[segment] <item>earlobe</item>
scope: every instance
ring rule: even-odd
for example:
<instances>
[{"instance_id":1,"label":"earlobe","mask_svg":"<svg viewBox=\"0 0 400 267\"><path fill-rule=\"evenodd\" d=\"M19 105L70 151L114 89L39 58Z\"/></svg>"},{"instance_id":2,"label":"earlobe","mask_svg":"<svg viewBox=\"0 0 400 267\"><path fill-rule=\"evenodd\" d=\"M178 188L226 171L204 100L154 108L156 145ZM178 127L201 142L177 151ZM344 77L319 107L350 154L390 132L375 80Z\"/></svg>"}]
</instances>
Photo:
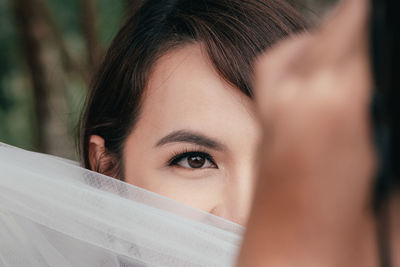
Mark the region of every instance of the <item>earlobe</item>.
<instances>
[{"instance_id":1,"label":"earlobe","mask_svg":"<svg viewBox=\"0 0 400 267\"><path fill-rule=\"evenodd\" d=\"M91 171L92 170L96 172L100 163L100 160L104 154L105 150L105 143L103 138L97 135L91 135L89 141L89 159Z\"/></svg>"}]
</instances>

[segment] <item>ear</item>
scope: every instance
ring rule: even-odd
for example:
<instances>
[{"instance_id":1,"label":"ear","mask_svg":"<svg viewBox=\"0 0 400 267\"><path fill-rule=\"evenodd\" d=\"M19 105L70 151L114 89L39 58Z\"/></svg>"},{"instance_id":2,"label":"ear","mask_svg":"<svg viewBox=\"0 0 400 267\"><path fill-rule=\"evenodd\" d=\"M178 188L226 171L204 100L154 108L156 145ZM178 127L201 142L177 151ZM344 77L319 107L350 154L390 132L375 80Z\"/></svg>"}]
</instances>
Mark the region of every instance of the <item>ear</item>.
<instances>
[{"instance_id":1,"label":"ear","mask_svg":"<svg viewBox=\"0 0 400 267\"><path fill-rule=\"evenodd\" d=\"M89 149L88 154L90 166L92 171L97 171L98 167L101 162L102 157L104 157L105 153L105 147L104 143L105 143L103 138L97 135L91 135L89 141Z\"/></svg>"}]
</instances>

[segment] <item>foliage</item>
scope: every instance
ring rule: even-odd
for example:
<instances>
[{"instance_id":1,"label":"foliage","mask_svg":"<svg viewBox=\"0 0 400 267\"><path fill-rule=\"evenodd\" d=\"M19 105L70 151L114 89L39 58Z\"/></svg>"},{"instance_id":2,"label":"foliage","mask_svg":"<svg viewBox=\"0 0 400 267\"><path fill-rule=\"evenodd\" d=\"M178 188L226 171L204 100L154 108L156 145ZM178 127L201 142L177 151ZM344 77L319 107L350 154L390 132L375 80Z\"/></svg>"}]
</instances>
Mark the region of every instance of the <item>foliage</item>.
<instances>
[{"instance_id":1,"label":"foliage","mask_svg":"<svg viewBox=\"0 0 400 267\"><path fill-rule=\"evenodd\" d=\"M22 50L22 46L13 11L13 0L0 0L0 141L23 148L36 150L34 140L37 127L34 116L33 92L28 70ZM81 60L87 58L87 51L81 26L82 16L80 0L69 1L61 0L44 0L55 23L57 29L71 57L81 64L86 64ZM103 47L107 47L118 29L122 20L125 1L121 0L99 0L95 2L96 6L99 38ZM66 94L69 111L68 118L68 127L71 136L75 135L77 122L87 89L87 84L76 73L69 73L66 78Z\"/></svg>"}]
</instances>

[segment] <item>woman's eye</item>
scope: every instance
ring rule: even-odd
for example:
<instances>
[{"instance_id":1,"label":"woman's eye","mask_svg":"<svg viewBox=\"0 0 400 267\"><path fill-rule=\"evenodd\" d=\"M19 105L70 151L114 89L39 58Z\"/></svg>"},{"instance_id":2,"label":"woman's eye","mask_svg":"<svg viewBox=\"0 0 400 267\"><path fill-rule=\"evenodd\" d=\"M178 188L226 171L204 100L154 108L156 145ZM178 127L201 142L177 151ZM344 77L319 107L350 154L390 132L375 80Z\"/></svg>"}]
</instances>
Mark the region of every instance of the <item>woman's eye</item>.
<instances>
[{"instance_id":1,"label":"woman's eye","mask_svg":"<svg viewBox=\"0 0 400 267\"><path fill-rule=\"evenodd\" d=\"M194 169L207 168L217 168L216 164L215 164L211 158L211 156L205 153L195 152L191 152L189 153L185 153L177 156L171 161L170 165L173 166L178 166L186 168Z\"/></svg>"}]
</instances>

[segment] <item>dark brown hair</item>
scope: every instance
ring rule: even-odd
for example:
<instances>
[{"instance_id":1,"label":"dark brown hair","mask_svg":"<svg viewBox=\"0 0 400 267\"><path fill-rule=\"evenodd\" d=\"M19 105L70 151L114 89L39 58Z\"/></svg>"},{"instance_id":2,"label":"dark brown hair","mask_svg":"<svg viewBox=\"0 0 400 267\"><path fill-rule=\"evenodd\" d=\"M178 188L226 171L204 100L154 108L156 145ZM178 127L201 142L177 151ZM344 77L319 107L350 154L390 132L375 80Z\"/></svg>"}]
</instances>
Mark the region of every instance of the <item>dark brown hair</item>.
<instances>
[{"instance_id":1,"label":"dark brown hair","mask_svg":"<svg viewBox=\"0 0 400 267\"><path fill-rule=\"evenodd\" d=\"M98 135L105 139L106 157L113 159L96 171L112 173L111 175L119 178L123 177L122 154L124 142L134 127L140 115L140 107L150 70L157 59L169 50L191 42L197 42L203 44L215 68L224 79L252 98L251 78L253 62L258 55L277 41L293 33L302 31L307 27L303 18L285 2L280 0L149 0L125 24L114 39L102 65L94 79L87 99L80 126L80 149L82 164L87 168L91 168L89 160L89 139L91 135Z\"/></svg>"}]
</instances>

